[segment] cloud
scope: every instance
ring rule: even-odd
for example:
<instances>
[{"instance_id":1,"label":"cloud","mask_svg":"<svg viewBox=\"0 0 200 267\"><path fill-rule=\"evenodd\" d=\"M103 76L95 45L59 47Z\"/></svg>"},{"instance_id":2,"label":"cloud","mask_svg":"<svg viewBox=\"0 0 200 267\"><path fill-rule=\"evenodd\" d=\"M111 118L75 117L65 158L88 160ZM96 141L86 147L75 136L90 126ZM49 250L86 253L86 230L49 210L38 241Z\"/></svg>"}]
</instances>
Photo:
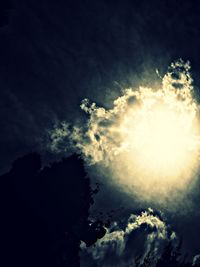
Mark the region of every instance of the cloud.
<instances>
[{"instance_id":1,"label":"cloud","mask_svg":"<svg viewBox=\"0 0 200 267\"><path fill-rule=\"evenodd\" d=\"M192 266L199 266L200 262L200 255L198 254L199 255L195 255L193 259Z\"/></svg>"},{"instance_id":2,"label":"cloud","mask_svg":"<svg viewBox=\"0 0 200 267\"><path fill-rule=\"evenodd\" d=\"M192 187L197 170L198 155L199 147L199 133L196 126L197 114L198 106L193 96L193 92L192 79L190 73L190 63L181 59L171 63L167 72L162 79L162 83L159 88L148 88L144 87L124 89L121 96L114 100L113 105L110 109L100 107L86 99L82 101L80 108L87 114L88 118L85 124L75 123L72 125L65 121L48 132L51 140L49 147L54 153L66 153L70 151L77 152L81 154L87 164L99 166L99 171L104 179L108 179L128 193L133 194L141 199L162 202L167 199L170 193L172 198L177 196L177 192L180 192L179 197L182 198L184 191L189 189L188 184Z\"/></svg>"},{"instance_id":3,"label":"cloud","mask_svg":"<svg viewBox=\"0 0 200 267\"><path fill-rule=\"evenodd\" d=\"M163 98L163 101L168 101L173 99L167 99L169 91L173 92L176 97L181 98L186 101L183 101L188 112L195 113L196 106L191 96L191 93L193 89L192 84L192 79L189 72L191 63L180 60L171 64L167 73L163 78L162 83L162 90L155 91L154 89L141 87L138 89L131 88L123 90L123 95L114 100L112 109L107 109L103 107L98 107L96 103L92 103L87 99L82 100L80 107L89 117L89 118L85 126L79 125L72 126L68 123L64 121L54 127L54 129L49 131L50 136L52 141L49 148L56 152L63 152L70 148L65 144L72 145L84 155L85 159L91 163L102 162L105 164L114 158L129 145L129 140L124 140L119 125L127 116L127 112L131 110L136 113L135 107L140 108L143 103L146 99L150 101L153 98L158 99ZM183 90L175 90L178 88Z\"/></svg>"},{"instance_id":4,"label":"cloud","mask_svg":"<svg viewBox=\"0 0 200 267\"><path fill-rule=\"evenodd\" d=\"M85 262L90 263L93 267L92 262L95 262L95 266L108 267L112 267L113 266L118 267L129 266L139 255L142 261L148 253L155 253L156 257L160 256L167 242L176 242L176 235L161 217L161 216L157 214L150 208L139 215L131 214L127 220L123 223L119 223L115 222L112 225L107 231L106 235L101 239L96 242L95 246L87 248L82 244L82 253L81 251L82 266L84 266Z\"/></svg>"}]
</instances>

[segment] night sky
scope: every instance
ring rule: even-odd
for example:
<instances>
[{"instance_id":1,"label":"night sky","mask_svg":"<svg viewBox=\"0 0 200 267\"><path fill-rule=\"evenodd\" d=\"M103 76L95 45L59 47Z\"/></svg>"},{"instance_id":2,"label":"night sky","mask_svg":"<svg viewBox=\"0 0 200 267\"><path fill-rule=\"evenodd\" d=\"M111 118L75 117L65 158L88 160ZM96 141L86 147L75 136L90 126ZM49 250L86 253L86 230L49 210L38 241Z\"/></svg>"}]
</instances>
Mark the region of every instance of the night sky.
<instances>
[{"instance_id":1,"label":"night sky","mask_svg":"<svg viewBox=\"0 0 200 267\"><path fill-rule=\"evenodd\" d=\"M103 236L112 223L117 222L118 226L117 230L123 230L132 213L140 216L142 211L153 208L153 215L160 221L169 226L168 235L175 232L181 244L181 253L188 255L188 261L192 262L194 257L200 253L200 216L199 207L200 199L199 180L192 194L188 192L188 199L194 203L193 208L186 212L184 208L185 202L175 211L148 203L142 204L108 182L101 178L101 174L95 166L91 167L76 155L68 157L74 153L71 149L55 153L49 149L49 131L64 120L70 123L80 122L83 126L87 118L80 108L81 101L87 98L106 108L112 107L113 101L121 95L121 89L140 85L147 86L156 86L161 83L156 69L163 78L170 63L180 58L190 61L194 88L195 99L199 102L200 70L199 56L200 40L200 2L193 0L160 0L144 1L140 0L108 1L30 0L9 0L0 3L0 119L1 123L0 140L1 205L4 222L2 245L5 243L2 260L7 262L4 266L11 266L19 264L26 266L120 267L137 266L125 261L126 257L132 259L130 254L142 256L145 237L152 233L158 234L160 227L153 229L145 222L135 230L135 234L127 234L126 244L128 248L123 256L115 262L113 252L107 248L105 255L108 260L95 258L94 253L100 253L99 244L94 248L93 244ZM158 266L193 266L167 263L163 260ZM83 246L84 241L89 247L89 253ZM81 240L82 253L78 257ZM150 264L138 266L155 266Z\"/></svg>"}]
</instances>

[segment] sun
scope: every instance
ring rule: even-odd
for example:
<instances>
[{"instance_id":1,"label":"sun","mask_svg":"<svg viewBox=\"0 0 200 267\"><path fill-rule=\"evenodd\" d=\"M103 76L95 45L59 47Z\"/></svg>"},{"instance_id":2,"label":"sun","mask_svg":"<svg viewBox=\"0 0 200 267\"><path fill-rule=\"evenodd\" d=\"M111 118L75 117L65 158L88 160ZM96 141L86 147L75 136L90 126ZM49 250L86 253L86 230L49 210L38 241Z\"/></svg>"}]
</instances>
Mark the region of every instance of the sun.
<instances>
[{"instance_id":1,"label":"sun","mask_svg":"<svg viewBox=\"0 0 200 267\"><path fill-rule=\"evenodd\" d=\"M179 199L192 188L198 178L199 162L200 141L199 104L195 101L192 83L192 79L188 71L189 66L181 61L171 65L171 69L163 78L161 88L152 88L140 87L134 91L132 88L126 90L123 96L119 98L114 102L115 106L111 114L121 114L115 125L110 127L110 136L120 136L120 146L115 147L115 157L110 157L109 167L112 171L112 176L122 189L145 200L155 199L156 203L169 198L176 199L179 191ZM111 156L112 146L107 149L109 155ZM108 148L109 141L106 145Z\"/></svg>"},{"instance_id":2,"label":"sun","mask_svg":"<svg viewBox=\"0 0 200 267\"><path fill-rule=\"evenodd\" d=\"M127 99L132 99L131 103L124 111L117 129L122 138L121 147L117 156L118 158L112 167L113 175L122 187L145 199L155 199L158 203L158 195L160 199L176 196L179 191L181 195L194 185L198 176L199 164L200 139L199 116L199 105L195 100L193 94L192 80L186 67L180 70L182 62L177 62L170 71L164 76L161 88L151 88L141 87L136 90L129 89L126 91Z\"/></svg>"},{"instance_id":3,"label":"sun","mask_svg":"<svg viewBox=\"0 0 200 267\"><path fill-rule=\"evenodd\" d=\"M196 106L188 103L188 99L183 100L179 100L178 96L175 91L164 92L163 90L154 91L146 88L141 88L140 91L141 98L139 107L129 109L120 126L124 135L124 139L128 144L128 153L130 158L134 157L134 164L141 170L151 173L160 178L165 177L172 179L179 176L188 174L188 170L192 170L195 166L196 162L197 145L198 141L197 136L197 126L195 122Z\"/></svg>"}]
</instances>

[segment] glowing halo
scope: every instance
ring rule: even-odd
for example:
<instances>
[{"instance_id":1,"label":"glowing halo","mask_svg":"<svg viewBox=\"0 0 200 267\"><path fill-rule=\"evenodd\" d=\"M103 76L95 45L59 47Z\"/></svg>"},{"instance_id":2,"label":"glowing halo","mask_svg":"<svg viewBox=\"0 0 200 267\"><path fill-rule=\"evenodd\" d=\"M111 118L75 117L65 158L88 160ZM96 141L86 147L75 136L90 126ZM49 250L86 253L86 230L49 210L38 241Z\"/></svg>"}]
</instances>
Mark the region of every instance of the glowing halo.
<instances>
[{"instance_id":1,"label":"glowing halo","mask_svg":"<svg viewBox=\"0 0 200 267\"><path fill-rule=\"evenodd\" d=\"M140 107L130 108L124 118L119 127L119 130L124 136L128 157L134 157L135 165L136 165L145 171L152 173L151 177L156 175L159 179L165 177L171 180L178 175L187 176L189 169L195 167L197 155L199 149L198 145L197 128L195 123L196 105L192 102L187 103L188 99L183 100L179 100L176 94L176 91L168 92L164 92L161 90L153 91L150 89L144 88L140 88L138 98L140 98Z\"/></svg>"},{"instance_id":2,"label":"glowing halo","mask_svg":"<svg viewBox=\"0 0 200 267\"><path fill-rule=\"evenodd\" d=\"M52 144L52 148L54 151L65 148L70 147L81 153L86 162L90 165L95 165L101 175L125 191L138 196L141 199L159 199L171 197L179 192L181 194L185 191L194 183L199 166L200 137L199 120L199 106L193 96L193 92L192 79L190 73L190 64L180 59L170 65L169 69L162 81L162 85L158 89L152 88L140 87L136 89L131 88L123 90L123 95L115 100L111 109L106 109L102 107L98 107L95 103L90 104L89 99L84 99L81 104L81 109L87 113L89 118L85 126L75 125L71 130L67 123L63 122L60 128L56 128L51 132Z\"/></svg>"}]
</instances>

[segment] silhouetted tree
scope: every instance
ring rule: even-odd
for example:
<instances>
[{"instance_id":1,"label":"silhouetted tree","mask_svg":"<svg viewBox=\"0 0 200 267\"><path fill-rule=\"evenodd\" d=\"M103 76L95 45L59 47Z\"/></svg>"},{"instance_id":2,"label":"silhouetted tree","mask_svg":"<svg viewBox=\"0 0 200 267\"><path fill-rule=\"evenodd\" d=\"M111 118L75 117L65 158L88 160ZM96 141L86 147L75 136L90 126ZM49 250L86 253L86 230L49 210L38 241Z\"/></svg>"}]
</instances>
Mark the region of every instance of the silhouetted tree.
<instances>
[{"instance_id":1,"label":"silhouetted tree","mask_svg":"<svg viewBox=\"0 0 200 267\"><path fill-rule=\"evenodd\" d=\"M88 246L93 244L106 233L101 221L91 223L88 219L90 206L93 202L93 191L90 187L90 182L85 171L82 159L76 155L69 157L42 169L40 157L38 154L32 153L15 161L10 172L1 176L1 200L1 244L3 248L0 260L0 266L24 266L29 267L34 266L68 266L79 267L79 248L81 240L85 242Z\"/></svg>"},{"instance_id":2,"label":"silhouetted tree","mask_svg":"<svg viewBox=\"0 0 200 267\"><path fill-rule=\"evenodd\" d=\"M11 1L9 0L1 0L0 5L0 27L3 26L8 23L9 10L12 8Z\"/></svg>"}]
</instances>

